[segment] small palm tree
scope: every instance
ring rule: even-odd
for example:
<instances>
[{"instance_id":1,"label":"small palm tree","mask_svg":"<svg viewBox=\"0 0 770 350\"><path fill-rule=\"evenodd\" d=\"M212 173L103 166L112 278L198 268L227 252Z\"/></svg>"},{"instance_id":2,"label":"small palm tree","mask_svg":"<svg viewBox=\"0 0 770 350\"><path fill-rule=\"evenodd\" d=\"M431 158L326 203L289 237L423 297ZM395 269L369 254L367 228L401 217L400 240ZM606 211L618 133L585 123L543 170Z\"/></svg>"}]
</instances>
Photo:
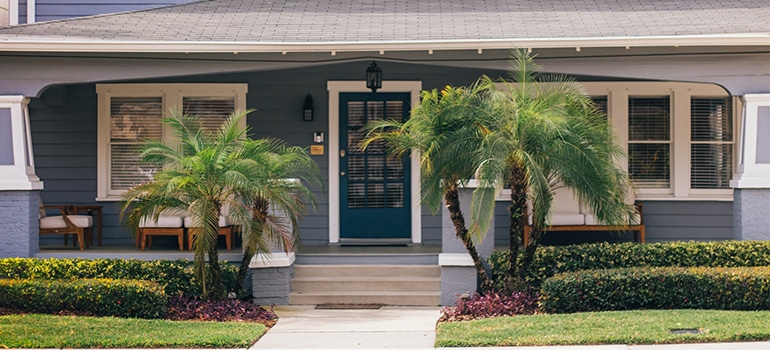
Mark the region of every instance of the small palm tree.
<instances>
[{"instance_id":1,"label":"small palm tree","mask_svg":"<svg viewBox=\"0 0 770 350\"><path fill-rule=\"evenodd\" d=\"M510 259L508 269L509 285L517 289L521 288L547 220L552 205L554 188L564 186L572 189L580 203L589 207L600 221L611 225L627 223L635 210L624 202L631 186L628 175L614 163L624 153L616 143L604 116L600 113L578 83L563 77L539 76L532 57L522 50L516 50L513 56L512 83L501 81L497 83L485 77L485 84L492 92L489 97L497 112L484 115L492 117L485 121L487 132L478 153L479 177L485 185L475 191L473 198L472 229L484 231L491 220L494 197L489 193L495 193L506 181L511 187L510 222ZM520 253L524 228L527 218L527 198L532 202L533 228L529 245ZM504 87L498 90L496 83Z\"/></svg>"},{"instance_id":2,"label":"small palm tree","mask_svg":"<svg viewBox=\"0 0 770 350\"><path fill-rule=\"evenodd\" d=\"M243 146L243 157L252 161L248 177L252 181L253 201L251 207L243 208L242 219L246 224L242 226L244 253L235 284L241 287L248 272L248 266L252 258L259 253L269 253L274 249L280 249L286 252L292 251L297 244L299 236L298 220L305 211L307 199L315 207L315 197L304 184L307 183L323 190L320 173L316 164L303 148L287 146L278 140L245 140Z\"/></svg>"},{"instance_id":3,"label":"small palm tree","mask_svg":"<svg viewBox=\"0 0 770 350\"><path fill-rule=\"evenodd\" d=\"M299 200L278 190L309 192L300 185L283 185L280 178L269 178L273 175L286 175L276 170L298 169L303 166L313 172L314 163L299 149L283 146L280 142L272 140L250 140L246 138L247 129L239 126L241 121L250 111L233 113L218 130L207 130L202 127L198 118L171 111L170 116L163 121L175 131L176 142L168 143L161 140L149 140L144 146L141 154L144 161L162 166L152 181L132 188L123 195L122 215L126 216L126 224L135 230L144 217L158 218L162 211L173 209L183 211L194 218L193 226L202 228L194 237L193 245L196 276L201 283L203 296L214 299L224 298L225 294L216 246L219 216L227 215L241 225L247 252L270 251L266 241L288 249L296 239L296 229L289 230L295 236L285 237L286 230L270 229L266 208L268 202L278 207L285 205L288 214L299 215ZM302 166L295 165L303 155L308 159L301 160ZM296 221L295 215L290 221Z\"/></svg>"},{"instance_id":4,"label":"small palm tree","mask_svg":"<svg viewBox=\"0 0 770 350\"><path fill-rule=\"evenodd\" d=\"M458 189L471 179L478 165L469 150L475 150L480 146L481 134L479 121L487 117L481 117L490 110L485 98L486 90L479 85L473 85L467 88L445 87L440 93L436 90L422 92L420 105L413 110L409 119L403 123L391 120L372 122L367 127L369 131L363 145L363 148L378 140L384 140L388 146L389 152L396 157L402 157L412 150L420 151L422 202L428 204L434 214L439 210L443 199L450 214L457 238L462 242L473 260L477 273L478 282L482 293L492 290L493 285L466 226L460 206Z\"/></svg>"}]
</instances>

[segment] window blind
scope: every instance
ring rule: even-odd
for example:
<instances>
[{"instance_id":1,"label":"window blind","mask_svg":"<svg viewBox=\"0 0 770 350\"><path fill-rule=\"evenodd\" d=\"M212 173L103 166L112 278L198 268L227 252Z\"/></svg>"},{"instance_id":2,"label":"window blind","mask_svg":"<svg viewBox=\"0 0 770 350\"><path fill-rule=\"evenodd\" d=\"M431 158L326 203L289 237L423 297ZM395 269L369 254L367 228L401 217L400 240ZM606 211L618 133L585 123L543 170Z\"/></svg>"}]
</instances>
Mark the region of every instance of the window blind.
<instances>
[{"instance_id":1,"label":"window blind","mask_svg":"<svg viewBox=\"0 0 770 350\"><path fill-rule=\"evenodd\" d=\"M182 109L185 114L199 117L202 127L208 130L213 131L219 130L220 127L235 110L235 100L231 97L183 97Z\"/></svg>"},{"instance_id":2,"label":"window blind","mask_svg":"<svg viewBox=\"0 0 770 350\"><path fill-rule=\"evenodd\" d=\"M733 152L734 148L732 108L730 98L700 98L692 97L691 102L691 188L698 189L728 189L730 180L733 174Z\"/></svg>"},{"instance_id":3,"label":"window blind","mask_svg":"<svg viewBox=\"0 0 770 350\"><path fill-rule=\"evenodd\" d=\"M641 188L670 188L671 123L670 96L662 97L630 97L628 115L628 159L629 173L636 185Z\"/></svg>"},{"instance_id":4,"label":"window blind","mask_svg":"<svg viewBox=\"0 0 770 350\"><path fill-rule=\"evenodd\" d=\"M158 170L158 167L142 163L139 152L143 142L150 139L160 139L162 135L162 126L161 122L163 106L161 97L115 97L110 100L110 142L109 146L110 168L110 190L115 191L126 190L138 184L151 180L154 172Z\"/></svg>"}]
</instances>

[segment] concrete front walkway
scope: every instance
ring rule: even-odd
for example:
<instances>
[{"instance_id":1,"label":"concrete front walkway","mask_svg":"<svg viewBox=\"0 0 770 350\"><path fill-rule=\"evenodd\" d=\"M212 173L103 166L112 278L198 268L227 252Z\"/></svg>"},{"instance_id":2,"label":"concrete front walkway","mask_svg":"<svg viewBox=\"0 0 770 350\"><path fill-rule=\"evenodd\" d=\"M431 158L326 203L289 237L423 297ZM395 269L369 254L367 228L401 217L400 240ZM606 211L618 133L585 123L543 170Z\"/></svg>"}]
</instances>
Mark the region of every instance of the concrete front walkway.
<instances>
[{"instance_id":1,"label":"concrete front walkway","mask_svg":"<svg viewBox=\"0 0 770 350\"><path fill-rule=\"evenodd\" d=\"M309 349L406 349L422 350L434 349L436 321L440 315L440 307L397 307L389 306L378 309L350 310L352 309L334 310L315 309L315 306L276 306L275 311L279 318L278 323L252 346L250 350ZM770 342L750 342L744 343L691 344L652 345L610 345L519 347L449 348L439 348L443 350L465 349L484 350L683 350L770 350Z\"/></svg>"},{"instance_id":2,"label":"concrete front walkway","mask_svg":"<svg viewBox=\"0 0 770 350\"><path fill-rule=\"evenodd\" d=\"M313 306L276 306L275 311L279 318L278 323L261 338L251 349L346 349L350 348L367 349L386 349L390 348L411 349L433 349L435 340L435 326L440 313L440 307L394 307L388 306L377 309L365 309L361 310L341 309L329 310L317 309Z\"/></svg>"}]
</instances>

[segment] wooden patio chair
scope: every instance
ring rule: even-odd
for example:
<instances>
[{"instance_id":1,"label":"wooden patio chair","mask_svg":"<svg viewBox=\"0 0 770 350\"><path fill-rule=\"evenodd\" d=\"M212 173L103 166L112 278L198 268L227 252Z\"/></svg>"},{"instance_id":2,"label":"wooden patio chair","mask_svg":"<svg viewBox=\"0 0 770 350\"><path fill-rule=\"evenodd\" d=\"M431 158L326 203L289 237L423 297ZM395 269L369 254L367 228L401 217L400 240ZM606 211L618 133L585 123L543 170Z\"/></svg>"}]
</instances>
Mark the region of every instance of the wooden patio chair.
<instances>
[{"instance_id":1,"label":"wooden patio chair","mask_svg":"<svg viewBox=\"0 0 770 350\"><path fill-rule=\"evenodd\" d=\"M50 234L64 234L64 245L67 246L69 234L73 234L73 245L77 239L80 250L84 250L86 247L90 247L90 243L92 239L93 217L90 215L77 215L67 206L60 205L52 206L44 206L40 200L39 205L39 235ZM58 210L59 215L47 215L46 210L54 210Z\"/></svg>"},{"instance_id":2,"label":"wooden patio chair","mask_svg":"<svg viewBox=\"0 0 770 350\"><path fill-rule=\"evenodd\" d=\"M233 230L233 225L229 221L227 216L220 216L219 221L219 236L225 236L226 246L227 250L232 250ZM184 225L187 229L188 235L188 249L191 250L193 249L193 240L194 236L201 227L193 227L193 216L186 216L184 219Z\"/></svg>"},{"instance_id":3,"label":"wooden patio chair","mask_svg":"<svg viewBox=\"0 0 770 350\"><path fill-rule=\"evenodd\" d=\"M183 228L184 215L174 212L164 212L156 219L145 217L140 223L137 232L137 246L141 245L141 250L145 250L145 247L152 248L152 236L177 236L179 249L180 251L184 251L184 226Z\"/></svg>"}]
</instances>

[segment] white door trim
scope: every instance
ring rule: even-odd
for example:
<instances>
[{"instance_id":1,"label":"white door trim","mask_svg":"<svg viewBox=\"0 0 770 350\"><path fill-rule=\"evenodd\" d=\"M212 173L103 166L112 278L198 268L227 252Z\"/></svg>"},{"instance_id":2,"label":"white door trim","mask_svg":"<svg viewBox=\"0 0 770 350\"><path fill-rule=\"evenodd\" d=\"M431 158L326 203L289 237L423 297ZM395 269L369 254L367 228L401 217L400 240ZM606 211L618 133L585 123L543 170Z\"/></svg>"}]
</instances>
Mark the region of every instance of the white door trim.
<instances>
[{"instance_id":1,"label":"white door trim","mask_svg":"<svg viewBox=\"0 0 770 350\"><path fill-rule=\"evenodd\" d=\"M339 169L339 93L354 92L367 92L371 90L366 88L365 81L330 81L326 84L329 95L328 134L329 152L329 243L339 243L340 235L340 192ZM419 156L416 152L412 152L411 161L411 177L410 175L412 204L411 217L411 237L412 243L422 243L420 192L420 179ZM417 106L419 102L419 95L422 88L422 81L382 81L382 88L377 92L408 92L411 96L411 108Z\"/></svg>"}]
</instances>

